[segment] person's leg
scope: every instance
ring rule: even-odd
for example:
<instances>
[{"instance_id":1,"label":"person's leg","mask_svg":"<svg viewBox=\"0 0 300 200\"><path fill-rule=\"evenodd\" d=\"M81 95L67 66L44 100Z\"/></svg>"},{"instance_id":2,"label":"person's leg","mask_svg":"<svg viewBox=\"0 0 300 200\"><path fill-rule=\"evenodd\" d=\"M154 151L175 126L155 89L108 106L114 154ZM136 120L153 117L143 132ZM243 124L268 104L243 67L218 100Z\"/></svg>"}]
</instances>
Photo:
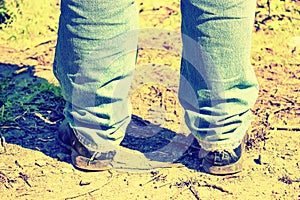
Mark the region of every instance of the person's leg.
<instances>
[{"instance_id":1,"label":"person's leg","mask_svg":"<svg viewBox=\"0 0 300 200\"><path fill-rule=\"evenodd\" d=\"M257 98L258 86L256 78L250 62L251 38L256 0L245 1L241 0L181 0L182 24L183 57L181 67L181 78L179 92L179 98L181 103L185 110L185 119L188 126L199 142L202 148L207 151L220 151L236 149L240 146L251 121L251 108L254 104Z\"/></svg>"},{"instance_id":2,"label":"person's leg","mask_svg":"<svg viewBox=\"0 0 300 200\"><path fill-rule=\"evenodd\" d=\"M92 171L99 171L111 169L130 171L151 170L156 168L173 167L177 165L151 160L140 152L125 148L120 145L131 117L131 108L128 96L129 89L133 75L136 57L138 34L138 15L137 8L133 0L120 0L116 1L106 0L62 0L58 38L54 66L54 72L61 85L63 96L67 103L64 112L66 119L60 126L57 137L59 144L71 151L71 160L74 166L80 169Z\"/></svg>"},{"instance_id":3,"label":"person's leg","mask_svg":"<svg viewBox=\"0 0 300 200\"><path fill-rule=\"evenodd\" d=\"M67 121L73 129L76 136L83 145L93 151L105 151L110 149L110 146L119 145L125 134L125 130L130 120L131 112L130 103L128 99L128 93L131 82L136 59L138 15L137 9L133 0L122 0L118 1L102 0L61 0L61 13L59 25L58 39L54 67L54 72L61 85L64 98L67 103L64 112Z\"/></svg>"}]
</instances>

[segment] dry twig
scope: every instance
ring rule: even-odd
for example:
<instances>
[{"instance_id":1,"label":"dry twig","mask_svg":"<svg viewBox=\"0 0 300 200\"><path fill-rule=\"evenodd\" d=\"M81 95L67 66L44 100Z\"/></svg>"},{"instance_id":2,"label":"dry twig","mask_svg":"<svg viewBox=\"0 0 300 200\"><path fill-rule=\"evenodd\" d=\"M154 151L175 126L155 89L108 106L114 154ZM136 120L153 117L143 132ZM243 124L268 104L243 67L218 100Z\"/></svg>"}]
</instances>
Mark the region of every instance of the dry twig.
<instances>
[{"instance_id":1,"label":"dry twig","mask_svg":"<svg viewBox=\"0 0 300 200\"><path fill-rule=\"evenodd\" d=\"M203 187L207 187L219 190L219 191L224 192L228 194L234 195L233 194L233 193L229 191L224 189L221 187L214 184L210 184L206 183L203 185L200 186Z\"/></svg>"},{"instance_id":2,"label":"dry twig","mask_svg":"<svg viewBox=\"0 0 300 200\"><path fill-rule=\"evenodd\" d=\"M270 130L275 130L290 131L300 131L300 128L298 127L270 127Z\"/></svg>"},{"instance_id":3,"label":"dry twig","mask_svg":"<svg viewBox=\"0 0 300 200\"><path fill-rule=\"evenodd\" d=\"M6 153L6 144L5 139L1 134L0 137L0 143L2 151L1 149L0 154L5 153Z\"/></svg>"},{"instance_id":4,"label":"dry twig","mask_svg":"<svg viewBox=\"0 0 300 200\"><path fill-rule=\"evenodd\" d=\"M110 171L108 171L111 175L108 181L100 187L85 193L81 194L71 197L64 198L66 199L64 200L69 200L74 199L88 195L92 195L91 194L100 190L105 186L109 184L111 182L113 175Z\"/></svg>"},{"instance_id":5,"label":"dry twig","mask_svg":"<svg viewBox=\"0 0 300 200\"><path fill-rule=\"evenodd\" d=\"M193 185L193 181L191 180L185 181L181 179L179 179L181 183L183 183L189 190L193 195L194 196L196 200L201 200L201 199L198 194L197 190L195 189Z\"/></svg>"},{"instance_id":6,"label":"dry twig","mask_svg":"<svg viewBox=\"0 0 300 200\"><path fill-rule=\"evenodd\" d=\"M23 181L24 180L25 183L30 187L32 187L30 183L28 182L29 176L21 172L19 174L19 179L20 177Z\"/></svg>"},{"instance_id":7,"label":"dry twig","mask_svg":"<svg viewBox=\"0 0 300 200\"><path fill-rule=\"evenodd\" d=\"M192 184L190 183L184 182L187 187L188 187L189 191L191 191L191 192L196 199L197 200L201 200L201 199L198 194L196 190Z\"/></svg>"}]
</instances>

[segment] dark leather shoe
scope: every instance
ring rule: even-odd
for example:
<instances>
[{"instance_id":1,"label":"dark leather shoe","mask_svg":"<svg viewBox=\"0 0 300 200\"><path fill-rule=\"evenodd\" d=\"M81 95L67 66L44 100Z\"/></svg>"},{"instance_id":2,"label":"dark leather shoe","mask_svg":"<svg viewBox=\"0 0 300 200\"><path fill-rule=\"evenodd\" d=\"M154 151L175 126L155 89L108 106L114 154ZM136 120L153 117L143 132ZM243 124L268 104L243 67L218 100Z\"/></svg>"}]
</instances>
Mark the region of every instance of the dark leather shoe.
<instances>
[{"instance_id":1,"label":"dark leather shoe","mask_svg":"<svg viewBox=\"0 0 300 200\"><path fill-rule=\"evenodd\" d=\"M101 171L110 169L114 169L120 171L125 171L138 172L160 168L183 167L181 164L155 161L145 157L145 155L138 151L125 148L121 146L115 148L115 150L104 152L91 152L80 143L75 135L73 130L65 120L60 126L57 138L58 143L62 146L71 151L71 159L72 163L75 167L83 170L92 171Z\"/></svg>"},{"instance_id":2,"label":"dark leather shoe","mask_svg":"<svg viewBox=\"0 0 300 200\"><path fill-rule=\"evenodd\" d=\"M95 156L90 153L78 140L73 131L66 121L65 121L60 125L57 138L58 143L62 146L71 151L71 160L73 165L78 168L83 170L94 171L101 171L111 169L112 167L111 163L114 156L115 156L115 152L114 151L103 153L95 159Z\"/></svg>"},{"instance_id":3,"label":"dark leather shoe","mask_svg":"<svg viewBox=\"0 0 300 200\"><path fill-rule=\"evenodd\" d=\"M242 158L243 146L245 146L241 144L235 149L231 149L227 150L217 151L208 152L206 156L203 159L202 163L202 167L206 173L220 175L233 174L241 171L243 166L242 163Z\"/></svg>"}]
</instances>

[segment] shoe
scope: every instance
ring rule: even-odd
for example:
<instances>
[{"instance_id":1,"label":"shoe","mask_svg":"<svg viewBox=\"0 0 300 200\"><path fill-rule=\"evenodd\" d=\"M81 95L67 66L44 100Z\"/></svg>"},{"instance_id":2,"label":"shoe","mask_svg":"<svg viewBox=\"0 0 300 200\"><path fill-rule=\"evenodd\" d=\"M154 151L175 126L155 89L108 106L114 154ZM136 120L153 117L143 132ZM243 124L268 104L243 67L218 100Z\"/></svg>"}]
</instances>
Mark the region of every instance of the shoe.
<instances>
[{"instance_id":1,"label":"shoe","mask_svg":"<svg viewBox=\"0 0 300 200\"><path fill-rule=\"evenodd\" d=\"M110 151L106 152L91 152L81 144L75 135L73 130L65 120L59 128L57 139L58 143L63 147L71 151L71 159L72 163L76 168L87 171L102 171L112 169L119 171L134 172L140 172L160 168L183 167L183 164L163 162L151 160L139 151L128 149L124 147L116 147L115 150Z\"/></svg>"},{"instance_id":2,"label":"shoe","mask_svg":"<svg viewBox=\"0 0 300 200\"><path fill-rule=\"evenodd\" d=\"M107 170L112 168L111 162L116 152L112 151L106 153L102 153L96 160L94 157L79 141L75 135L72 129L65 120L59 127L57 139L58 143L63 147L70 151L71 151L71 161L73 165L77 168L84 170L93 171L102 171Z\"/></svg>"},{"instance_id":3,"label":"shoe","mask_svg":"<svg viewBox=\"0 0 300 200\"><path fill-rule=\"evenodd\" d=\"M202 167L205 172L211 174L219 175L223 175L234 174L239 172L242 171L243 165L243 154L245 143L247 137L246 135L244 139L242 142L237 148L233 149L229 149L218 151L216 151L206 152L206 154L203 158L202 163Z\"/></svg>"}]
</instances>

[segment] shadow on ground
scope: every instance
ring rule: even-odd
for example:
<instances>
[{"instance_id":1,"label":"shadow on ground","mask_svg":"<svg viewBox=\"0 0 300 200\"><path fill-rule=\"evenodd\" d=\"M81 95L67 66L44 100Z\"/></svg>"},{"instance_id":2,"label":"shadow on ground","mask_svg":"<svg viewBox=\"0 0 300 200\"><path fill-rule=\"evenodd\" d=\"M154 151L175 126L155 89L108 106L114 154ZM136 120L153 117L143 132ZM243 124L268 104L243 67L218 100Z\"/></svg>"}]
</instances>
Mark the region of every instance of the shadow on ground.
<instances>
[{"instance_id":1,"label":"shadow on ground","mask_svg":"<svg viewBox=\"0 0 300 200\"><path fill-rule=\"evenodd\" d=\"M46 155L58 159L60 153L67 151L60 147L56 141L57 130L59 125L63 120L63 111L64 101L62 97L59 93L60 89L48 83L47 80L34 76L34 68L31 66L22 66L0 63L0 79L1 87L0 106L2 114L0 120L0 135L5 138L6 142L22 146L22 147L43 152ZM155 160L181 163L191 169L200 170L200 159L198 158L200 147L192 135L185 136L151 123L137 116L133 115L130 123L126 131L126 135L121 145L132 149L141 151L148 157ZM70 162L68 157L63 161Z\"/></svg>"}]
</instances>

